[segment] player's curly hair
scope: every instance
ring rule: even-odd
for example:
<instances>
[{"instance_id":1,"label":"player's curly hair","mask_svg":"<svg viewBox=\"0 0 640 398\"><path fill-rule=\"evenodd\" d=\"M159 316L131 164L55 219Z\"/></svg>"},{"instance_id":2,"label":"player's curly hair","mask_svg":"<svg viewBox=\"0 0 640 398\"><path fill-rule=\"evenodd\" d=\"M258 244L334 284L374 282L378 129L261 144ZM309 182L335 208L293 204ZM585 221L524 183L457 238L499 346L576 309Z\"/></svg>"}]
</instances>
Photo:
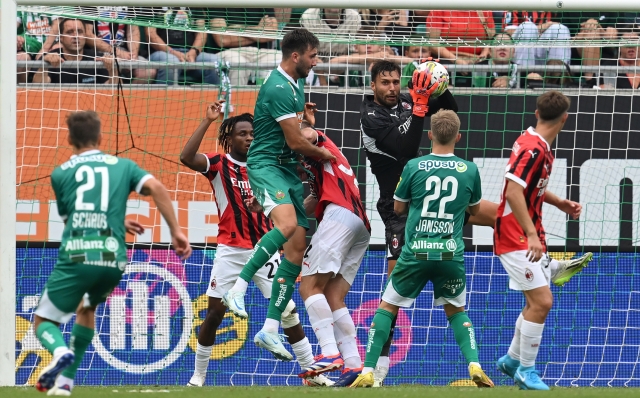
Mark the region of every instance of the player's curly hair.
<instances>
[{"instance_id":1,"label":"player's curly hair","mask_svg":"<svg viewBox=\"0 0 640 398\"><path fill-rule=\"evenodd\" d=\"M223 121L219 128L219 132L218 137L219 143L222 147L225 153L230 153L231 145L229 139L235 127L238 122L250 122L253 126L253 115L249 113L243 113L243 114L236 116L231 117Z\"/></svg>"}]
</instances>

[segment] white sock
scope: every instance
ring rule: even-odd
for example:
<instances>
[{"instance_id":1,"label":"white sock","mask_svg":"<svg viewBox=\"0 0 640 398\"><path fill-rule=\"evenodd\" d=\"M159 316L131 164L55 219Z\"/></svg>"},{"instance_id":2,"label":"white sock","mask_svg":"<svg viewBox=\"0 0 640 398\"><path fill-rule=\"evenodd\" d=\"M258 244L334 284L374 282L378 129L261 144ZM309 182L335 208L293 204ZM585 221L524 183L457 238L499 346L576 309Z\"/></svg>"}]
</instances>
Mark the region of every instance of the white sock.
<instances>
[{"instance_id":1,"label":"white sock","mask_svg":"<svg viewBox=\"0 0 640 398\"><path fill-rule=\"evenodd\" d=\"M523 320L521 328L521 334L520 359L522 367L531 367L535 365L535 361L537 356L544 328L544 324L539 324Z\"/></svg>"},{"instance_id":2,"label":"white sock","mask_svg":"<svg viewBox=\"0 0 640 398\"><path fill-rule=\"evenodd\" d=\"M373 368L369 367L363 367L363 369L361 373L363 375L368 374L366 373L371 373L375 370Z\"/></svg>"},{"instance_id":3,"label":"white sock","mask_svg":"<svg viewBox=\"0 0 640 398\"><path fill-rule=\"evenodd\" d=\"M58 387L62 387L66 385L67 385L71 388L69 389L73 389L74 384L74 380L64 376L62 374L58 376L56 380L56 386Z\"/></svg>"},{"instance_id":4,"label":"white sock","mask_svg":"<svg viewBox=\"0 0 640 398\"><path fill-rule=\"evenodd\" d=\"M213 346L203 346L197 342L195 361L195 369L194 373L201 374L206 374L210 357L211 355Z\"/></svg>"},{"instance_id":5,"label":"white sock","mask_svg":"<svg viewBox=\"0 0 640 398\"><path fill-rule=\"evenodd\" d=\"M333 312L334 328L334 334L338 348L343 358L345 368L356 369L362 367L362 361L358 349L356 341L356 331L355 326L348 309L344 307Z\"/></svg>"},{"instance_id":6,"label":"white sock","mask_svg":"<svg viewBox=\"0 0 640 398\"><path fill-rule=\"evenodd\" d=\"M55 348L53 354L53 358L57 358L56 359L63 355L67 353L72 352L67 346L62 346Z\"/></svg>"},{"instance_id":7,"label":"white sock","mask_svg":"<svg viewBox=\"0 0 640 398\"><path fill-rule=\"evenodd\" d=\"M301 368L304 369L310 366L314 363L314 357L312 348L309 341L306 336L304 339L298 342L291 345L294 353Z\"/></svg>"},{"instance_id":8,"label":"white sock","mask_svg":"<svg viewBox=\"0 0 640 398\"><path fill-rule=\"evenodd\" d=\"M376 367L384 367L389 368L390 362L390 360L388 356L380 356L376 364Z\"/></svg>"},{"instance_id":9,"label":"white sock","mask_svg":"<svg viewBox=\"0 0 640 398\"><path fill-rule=\"evenodd\" d=\"M238 277L236 282L232 288L229 290L245 293L248 287L248 282L243 279L239 277Z\"/></svg>"},{"instance_id":10,"label":"white sock","mask_svg":"<svg viewBox=\"0 0 640 398\"><path fill-rule=\"evenodd\" d=\"M263 326L262 330L273 333L278 333L280 324L280 322L276 320L267 317Z\"/></svg>"},{"instance_id":11,"label":"white sock","mask_svg":"<svg viewBox=\"0 0 640 398\"><path fill-rule=\"evenodd\" d=\"M324 356L334 356L340 354L334 334L333 317L331 310L326 298L323 294L317 294L311 296L305 300L305 306L309 316L309 320L316 335Z\"/></svg>"},{"instance_id":12,"label":"white sock","mask_svg":"<svg viewBox=\"0 0 640 398\"><path fill-rule=\"evenodd\" d=\"M521 312L516 321L514 335L512 340L507 354L514 360L520 360L521 332L522 322L525 320Z\"/></svg>"},{"instance_id":13,"label":"white sock","mask_svg":"<svg viewBox=\"0 0 640 398\"><path fill-rule=\"evenodd\" d=\"M475 365L479 367L480 369L481 367L480 363L476 362L470 362L468 365L468 366Z\"/></svg>"},{"instance_id":14,"label":"white sock","mask_svg":"<svg viewBox=\"0 0 640 398\"><path fill-rule=\"evenodd\" d=\"M550 277L553 278L554 278L558 270L559 266L559 261L555 259L550 259L549 263L550 273Z\"/></svg>"}]
</instances>

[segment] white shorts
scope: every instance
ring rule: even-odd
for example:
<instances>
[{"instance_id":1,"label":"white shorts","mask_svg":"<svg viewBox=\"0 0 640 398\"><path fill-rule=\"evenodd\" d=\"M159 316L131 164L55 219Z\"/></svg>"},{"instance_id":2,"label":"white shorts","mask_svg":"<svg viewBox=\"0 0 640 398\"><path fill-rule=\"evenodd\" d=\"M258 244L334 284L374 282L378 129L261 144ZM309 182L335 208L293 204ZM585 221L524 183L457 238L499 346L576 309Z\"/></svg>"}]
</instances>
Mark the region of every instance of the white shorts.
<instances>
[{"instance_id":1,"label":"white shorts","mask_svg":"<svg viewBox=\"0 0 640 398\"><path fill-rule=\"evenodd\" d=\"M370 234L362 220L349 210L340 206L330 204L326 208L322 219L305 252L302 267L302 276L331 273L335 275L340 274L349 284L353 283L361 262L369 245L370 239Z\"/></svg>"},{"instance_id":2,"label":"white shorts","mask_svg":"<svg viewBox=\"0 0 640 398\"><path fill-rule=\"evenodd\" d=\"M544 286L549 286L550 280L550 275L551 271L549 265L550 260L547 253L543 253L542 259L535 263L530 262L526 257L527 250L519 250L500 255L499 258L504 268L507 272L509 276L509 288L513 290L526 291L532 290Z\"/></svg>"},{"instance_id":3,"label":"white shorts","mask_svg":"<svg viewBox=\"0 0 640 398\"><path fill-rule=\"evenodd\" d=\"M244 266L251 256L253 249L240 248L223 245L218 245L210 277L209 285L206 293L208 297L221 298L234 285L240 274ZM272 282L274 276L281 261L280 254L276 253L254 276L252 279L263 294L265 298L270 298Z\"/></svg>"}]
</instances>

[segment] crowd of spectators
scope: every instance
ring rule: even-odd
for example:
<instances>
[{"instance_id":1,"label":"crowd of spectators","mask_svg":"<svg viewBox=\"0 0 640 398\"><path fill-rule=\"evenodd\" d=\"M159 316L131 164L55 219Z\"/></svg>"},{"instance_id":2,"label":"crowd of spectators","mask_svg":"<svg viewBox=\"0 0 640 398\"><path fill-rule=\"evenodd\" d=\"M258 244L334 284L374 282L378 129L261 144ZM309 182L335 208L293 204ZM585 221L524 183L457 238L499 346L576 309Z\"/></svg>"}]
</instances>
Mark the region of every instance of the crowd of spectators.
<instances>
[{"instance_id":1,"label":"crowd of spectators","mask_svg":"<svg viewBox=\"0 0 640 398\"><path fill-rule=\"evenodd\" d=\"M442 64L467 66L451 74L451 86L509 88L532 86L565 87L590 87L640 89L640 73L599 71L571 72L573 66L640 66L639 48L640 14L613 12L566 12L453 10L443 11L376 9L206 8L172 7L138 8L137 7L82 7L111 22L70 19L44 13L45 9L32 8L17 15L17 61L42 61L41 67L18 67L18 81L40 83L111 83L118 82L137 84L216 84L220 82L221 65L232 65L228 72L232 86L262 83L270 69L280 61L278 34L289 28L303 27L320 36L319 64L327 64L306 80L310 85L368 86L368 70L379 59L392 59L401 64L405 83L420 60L430 56L441 60ZM161 64L204 63L214 66L206 69L133 67L121 66L119 61L156 62ZM77 69L60 67L66 61L102 61L93 68ZM137 12L150 17L151 26L138 26L124 23ZM607 47L606 42L619 39L628 42L622 47ZM557 67L547 72L540 71L545 65ZM596 41L603 45L585 45ZM493 70L498 64L507 66ZM474 65L483 65L476 71Z\"/></svg>"}]
</instances>

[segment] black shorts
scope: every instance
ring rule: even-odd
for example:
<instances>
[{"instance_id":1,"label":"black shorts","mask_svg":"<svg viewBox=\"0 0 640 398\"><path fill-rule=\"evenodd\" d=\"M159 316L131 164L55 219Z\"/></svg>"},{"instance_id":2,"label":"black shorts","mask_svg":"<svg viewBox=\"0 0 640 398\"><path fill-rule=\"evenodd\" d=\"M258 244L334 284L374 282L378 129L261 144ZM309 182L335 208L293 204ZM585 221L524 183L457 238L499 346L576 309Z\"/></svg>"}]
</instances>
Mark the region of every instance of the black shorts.
<instances>
[{"instance_id":1,"label":"black shorts","mask_svg":"<svg viewBox=\"0 0 640 398\"><path fill-rule=\"evenodd\" d=\"M405 228L407 219L407 215L399 216L394 211L394 204L395 200L391 197L385 197L381 196L377 203L377 209L385 226L385 242L388 251L387 256L388 260L397 260L399 257L404 244Z\"/></svg>"},{"instance_id":2,"label":"black shorts","mask_svg":"<svg viewBox=\"0 0 640 398\"><path fill-rule=\"evenodd\" d=\"M397 260L399 257L403 246L405 242L405 230L407 219L407 215L401 216L397 215L394 211L394 204L395 200L391 197L383 197L381 196L377 203L377 209L385 226L385 243L388 251L387 256L387 260ZM465 212L464 225L468 223L470 217L469 213Z\"/></svg>"}]
</instances>

